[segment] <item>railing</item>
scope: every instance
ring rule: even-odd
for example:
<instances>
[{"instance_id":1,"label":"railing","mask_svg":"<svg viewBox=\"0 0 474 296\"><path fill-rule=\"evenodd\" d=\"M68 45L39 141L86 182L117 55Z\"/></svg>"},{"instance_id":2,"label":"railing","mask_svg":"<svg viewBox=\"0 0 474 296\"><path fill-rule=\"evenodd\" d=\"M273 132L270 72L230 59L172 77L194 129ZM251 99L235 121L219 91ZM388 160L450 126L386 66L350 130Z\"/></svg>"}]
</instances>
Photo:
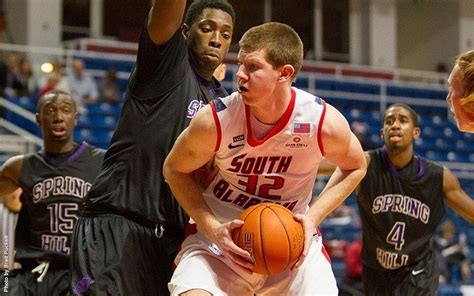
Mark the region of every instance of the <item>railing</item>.
<instances>
[{"instance_id":1,"label":"railing","mask_svg":"<svg viewBox=\"0 0 474 296\"><path fill-rule=\"evenodd\" d=\"M37 146L42 146L44 141L40 138L28 131L0 117L0 127L10 131L15 134L20 136L26 140L23 144L28 147L21 151L17 151L17 153L22 153L30 152L34 151L36 147L31 147L31 143ZM4 108L9 111L13 112L29 121L34 123L36 119L34 114L12 103L1 97L0 98L0 108ZM0 150L8 152L7 145L12 145L12 139L8 138L6 135L2 135Z\"/></svg>"}]
</instances>

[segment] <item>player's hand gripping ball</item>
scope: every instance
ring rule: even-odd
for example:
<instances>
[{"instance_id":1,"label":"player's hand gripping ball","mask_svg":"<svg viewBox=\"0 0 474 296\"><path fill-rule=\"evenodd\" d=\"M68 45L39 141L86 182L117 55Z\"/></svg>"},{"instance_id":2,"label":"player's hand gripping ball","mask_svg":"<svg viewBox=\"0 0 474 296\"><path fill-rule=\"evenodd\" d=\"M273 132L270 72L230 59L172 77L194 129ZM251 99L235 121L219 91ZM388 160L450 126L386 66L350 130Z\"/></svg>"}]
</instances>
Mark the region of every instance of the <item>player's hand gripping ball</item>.
<instances>
[{"instance_id":1,"label":"player's hand gripping ball","mask_svg":"<svg viewBox=\"0 0 474 296\"><path fill-rule=\"evenodd\" d=\"M265 275L274 275L291 268L301 255L304 247L304 231L301 223L294 220L292 212L281 205L270 203L262 203L250 207L241 213L240 219L244 221L244 226L233 231L233 240L239 247L249 252L254 260L253 272Z\"/></svg>"}]
</instances>

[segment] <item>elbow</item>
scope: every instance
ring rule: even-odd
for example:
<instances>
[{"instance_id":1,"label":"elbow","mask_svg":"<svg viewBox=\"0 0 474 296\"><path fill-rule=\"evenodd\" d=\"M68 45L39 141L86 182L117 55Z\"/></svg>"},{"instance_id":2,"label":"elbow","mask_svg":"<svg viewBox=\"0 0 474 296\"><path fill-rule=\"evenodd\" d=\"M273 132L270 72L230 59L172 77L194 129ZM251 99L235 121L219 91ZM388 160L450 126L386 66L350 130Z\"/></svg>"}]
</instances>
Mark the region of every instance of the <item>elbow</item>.
<instances>
[{"instance_id":1,"label":"elbow","mask_svg":"<svg viewBox=\"0 0 474 296\"><path fill-rule=\"evenodd\" d=\"M163 167L163 176L166 182L169 183L169 179L170 181L172 178L172 168L169 163L168 159L166 159L164 164Z\"/></svg>"}]
</instances>

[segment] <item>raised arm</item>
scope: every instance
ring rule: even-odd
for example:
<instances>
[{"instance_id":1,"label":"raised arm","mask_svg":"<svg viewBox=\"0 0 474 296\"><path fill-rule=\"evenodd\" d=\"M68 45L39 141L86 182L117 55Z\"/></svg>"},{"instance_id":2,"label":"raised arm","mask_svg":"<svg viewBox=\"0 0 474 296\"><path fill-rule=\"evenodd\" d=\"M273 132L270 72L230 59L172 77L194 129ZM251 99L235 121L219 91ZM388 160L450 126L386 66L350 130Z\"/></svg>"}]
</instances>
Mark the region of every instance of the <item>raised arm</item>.
<instances>
[{"instance_id":1,"label":"raised arm","mask_svg":"<svg viewBox=\"0 0 474 296\"><path fill-rule=\"evenodd\" d=\"M155 0L155 2L149 13L148 18L147 30L151 40L158 46L167 42L181 26L186 5L186 0Z\"/></svg>"},{"instance_id":2,"label":"raised arm","mask_svg":"<svg viewBox=\"0 0 474 296\"><path fill-rule=\"evenodd\" d=\"M219 246L226 256L228 256L238 264L249 267L249 263L235 255L239 255L245 258L250 258L250 254L236 246L232 240L232 230L241 226L243 222L238 220L222 223L217 219L203 198L199 185L193 176L193 172L207 163L214 158L215 153L214 149L217 141L217 133L211 109L209 104L200 110L190 124L178 138L165 161L164 168L164 175L174 195L179 203L200 229L208 238Z\"/></svg>"},{"instance_id":3,"label":"raised arm","mask_svg":"<svg viewBox=\"0 0 474 296\"><path fill-rule=\"evenodd\" d=\"M19 211L21 207L20 196L22 192L19 182L21 170L23 162L23 155L19 155L11 158L6 161L0 169L0 201L4 204L11 210L15 212Z\"/></svg>"},{"instance_id":4,"label":"raised arm","mask_svg":"<svg viewBox=\"0 0 474 296\"><path fill-rule=\"evenodd\" d=\"M446 167L444 167L443 174L443 187L444 199L448 206L452 209L458 214L471 223L474 223L474 200L469 197L466 192L462 189L456 176Z\"/></svg>"}]
</instances>

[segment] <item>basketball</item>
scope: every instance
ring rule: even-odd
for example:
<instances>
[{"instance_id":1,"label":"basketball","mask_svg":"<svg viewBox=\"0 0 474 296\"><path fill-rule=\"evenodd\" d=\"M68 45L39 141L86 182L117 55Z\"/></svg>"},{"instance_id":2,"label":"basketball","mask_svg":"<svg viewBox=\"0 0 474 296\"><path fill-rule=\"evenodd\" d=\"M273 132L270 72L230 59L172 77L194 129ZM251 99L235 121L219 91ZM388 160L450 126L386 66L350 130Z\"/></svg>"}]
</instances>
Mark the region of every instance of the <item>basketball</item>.
<instances>
[{"instance_id":1,"label":"basketball","mask_svg":"<svg viewBox=\"0 0 474 296\"><path fill-rule=\"evenodd\" d=\"M270 203L262 203L250 207L241 213L240 219L244 221L243 226L233 232L233 240L239 247L249 252L254 260L253 272L265 275L274 275L291 268L300 256L303 250L304 244L304 233L302 225L293 218L293 213L281 205Z\"/></svg>"}]
</instances>

